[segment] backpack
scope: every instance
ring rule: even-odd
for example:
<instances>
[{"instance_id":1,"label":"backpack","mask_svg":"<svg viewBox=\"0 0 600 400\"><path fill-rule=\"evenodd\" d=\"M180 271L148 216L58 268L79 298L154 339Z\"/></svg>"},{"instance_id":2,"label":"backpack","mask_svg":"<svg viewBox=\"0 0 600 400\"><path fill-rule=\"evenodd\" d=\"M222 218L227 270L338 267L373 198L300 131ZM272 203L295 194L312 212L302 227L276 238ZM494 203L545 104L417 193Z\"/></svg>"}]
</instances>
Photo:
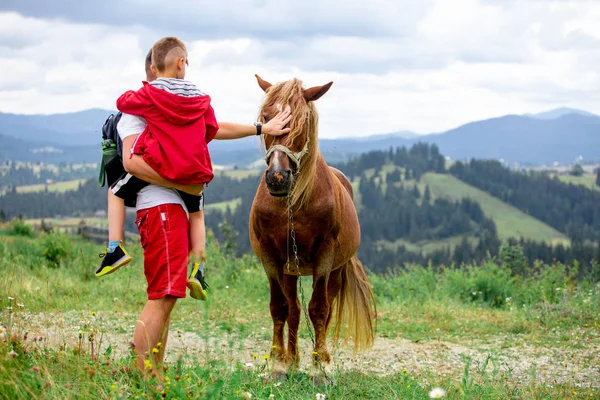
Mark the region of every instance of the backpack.
<instances>
[{"instance_id":1,"label":"backpack","mask_svg":"<svg viewBox=\"0 0 600 400\"><path fill-rule=\"evenodd\" d=\"M117 130L117 125L123 113L119 112L116 115L110 114L105 123L102 129L102 158L100 164L99 184L102 188L106 183L106 165L116 157L122 158L122 141L119 136Z\"/></svg>"}]
</instances>

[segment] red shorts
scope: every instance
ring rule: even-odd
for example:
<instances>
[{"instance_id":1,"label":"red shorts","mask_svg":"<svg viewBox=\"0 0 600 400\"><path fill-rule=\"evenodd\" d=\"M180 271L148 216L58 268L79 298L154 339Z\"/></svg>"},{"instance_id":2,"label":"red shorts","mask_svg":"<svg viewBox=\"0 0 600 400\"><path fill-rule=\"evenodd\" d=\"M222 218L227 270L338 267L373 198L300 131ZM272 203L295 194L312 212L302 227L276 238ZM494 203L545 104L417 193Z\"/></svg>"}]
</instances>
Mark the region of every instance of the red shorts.
<instances>
[{"instance_id":1,"label":"red shorts","mask_svg":"<svg viewBox=\"0 0 600 400\"><path fill-rule=\"evenodd\" d=\"M185 210L178 204L165 204L138 211L136 223L140 237L140 241L144 251L144 271L148 284L147 291L149 300L158 299L168 295L180 298L186 298L186 285L188 268L189 244L189 222Z\"/></svg>"}]
</instances>

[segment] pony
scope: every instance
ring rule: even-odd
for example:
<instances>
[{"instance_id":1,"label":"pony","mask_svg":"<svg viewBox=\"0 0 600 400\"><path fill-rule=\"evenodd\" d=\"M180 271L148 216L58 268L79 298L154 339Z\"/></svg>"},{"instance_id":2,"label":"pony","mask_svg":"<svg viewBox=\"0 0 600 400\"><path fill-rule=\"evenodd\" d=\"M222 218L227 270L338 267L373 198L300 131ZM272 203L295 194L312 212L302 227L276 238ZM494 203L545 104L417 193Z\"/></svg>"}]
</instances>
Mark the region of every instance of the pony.
<instances>
[{"instance_id":1,"label":"pony","mask_svg":"<svg viewBox=\"0 0 600 400\"><path fill-rule=\"evenodd\" d=\"M331 359L327 344L328 328L334 323L334 342L343 336L345 340L353 339L355 352L373 346L376 305L370 284L363 267L356 254L360 241L360 228L351 183L340 170L328 166L318 148L318 115L314 102L324 95L333 83L304 89L300 80L294 79L273 85L256 75L259 86L266 94L259 115L260 122L266 122L288 105L292 114L289 133L278 137L266 136L262 140L266 153L265 159L267 166L256 192L250 212L249 223L250 242L254 252L261 261L270 285L270 312L273 322L273 338L271 355L274 373L284 378L289 367L299 363L298 332L301 310L297 284L300 276L312 276L312 294L308 307L308 316L314 328L313 365L330 367ZM284 342L284 330L286 322L288 329L287 347Z\"/></svg>"}]
</instances>

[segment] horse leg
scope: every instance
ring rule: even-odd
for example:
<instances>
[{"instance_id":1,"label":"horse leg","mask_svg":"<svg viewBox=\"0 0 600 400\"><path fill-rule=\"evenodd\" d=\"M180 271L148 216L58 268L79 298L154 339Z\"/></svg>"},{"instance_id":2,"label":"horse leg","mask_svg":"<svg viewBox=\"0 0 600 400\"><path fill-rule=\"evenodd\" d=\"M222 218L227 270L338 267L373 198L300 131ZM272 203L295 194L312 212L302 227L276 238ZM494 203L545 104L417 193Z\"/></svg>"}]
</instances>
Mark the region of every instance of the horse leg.
<instances>
[{"instance_id":1,"label":"horse leg","mask_svg":"<svg viewBox=\"0 0 600 400\"><path fill-rule=\"evenodd\" d=\"M288 316L288 305L278 278L269 277L270 289L270 310L273 322L273 338L271 356L274 360L273 369L274 374L280 377L285 375L287 371L287 365L286 361L287 355L283 337L286 320Z\"/></svg>"},{"instance_id":2,"label":"horse leg","mask_svg":"<svg viewBox=\"0 0 600 400\"><path fill-rule=\"evenodd\" d=\"M316 261L316 267L313 273L313 293L309 305L309 315L315 330L315 337L314 362L330 363L331 359L327 346L326 340L327 336L327 323L330 312L330 305L327 294L328 282L331 271L333 259L333 245L325 247Z\"/></svg>"},{"instance_id":3,"label":"horse leg","mask_svg":"<svg viewBox=\"0 0 600 400\"><path fill-rule=\"evenodd\" d=\"M298 365L300 359L298 349L298 333L301 310L299 300L297 294L297 288L298 276L284 274L284 293L286 297L288 306L288 316L287 320L288 330L288 355L290 359L290 363L294 365Z\"/></svg>"},{"instance_id":4,"label":"horse leg","mask_svg":"<svg viewBox=\"0 0 600 400\"><path fill-rule=\"evenodd\" d=\"M340 294L340 292L342 281L342 277L343 267L331 272L328 281L327 293L327 297L330 308L326 323L326 331L328 331L330 326L331 321L334 311L336 311L333 306L337 298ZM336 327L336 333L339 328L340 327Z\"/></svg>"}]
</instances>

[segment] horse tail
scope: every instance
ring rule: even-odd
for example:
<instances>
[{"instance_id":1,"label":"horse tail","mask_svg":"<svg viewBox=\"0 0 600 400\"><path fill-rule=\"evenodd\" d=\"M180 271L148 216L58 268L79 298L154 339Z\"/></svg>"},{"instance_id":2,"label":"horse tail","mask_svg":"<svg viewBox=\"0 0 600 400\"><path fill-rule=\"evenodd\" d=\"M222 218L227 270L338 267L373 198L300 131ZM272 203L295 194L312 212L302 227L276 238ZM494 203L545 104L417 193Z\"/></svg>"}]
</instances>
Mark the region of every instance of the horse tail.
<instances>
[{"instance_id":1,"label":"horse tail","mask_svg":"<svg viewBox=\"0 0 600 400\"><path fill-rule=\"evenodd\" d=\"M370 284L363 267L355 254L348 263L343 267L340 292L334 301L336 305L336 312L334 335L334 340L338 341L342 333L346 342L352 336L354 344L354 351L364 350L372 347L374 340L374 329L373 325L376 320L376 308L375 299ZM343 333L343 325L347 326Z\"/></svg>"}]
</instances>

